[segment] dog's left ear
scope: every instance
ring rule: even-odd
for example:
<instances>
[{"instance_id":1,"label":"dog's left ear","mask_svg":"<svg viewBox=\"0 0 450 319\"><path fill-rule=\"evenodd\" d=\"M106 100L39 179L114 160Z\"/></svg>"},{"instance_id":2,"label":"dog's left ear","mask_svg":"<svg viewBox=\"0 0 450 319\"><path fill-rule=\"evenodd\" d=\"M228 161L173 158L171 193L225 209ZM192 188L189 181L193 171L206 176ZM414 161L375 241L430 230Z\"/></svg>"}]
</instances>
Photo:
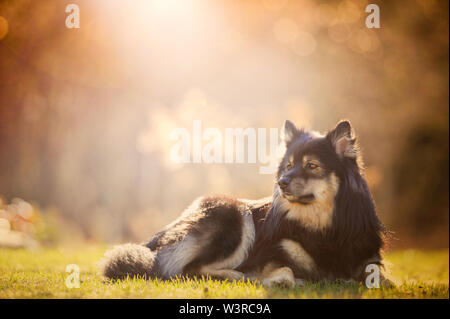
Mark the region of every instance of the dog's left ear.
<instances>
[{"instance_id":1,"label":"dog's left ear","mask_svg":"<svg viewBox=\"0 0 450 319\"><path fill-rule=\"evenodd\" d=\"M356 138L354 137L352 128L350 122L345 120L339 122L333 130L328 133L327 137L330 141L335 149L337 155L341 158L357 158L357 153Z\"/></svg>"}]
</instances>

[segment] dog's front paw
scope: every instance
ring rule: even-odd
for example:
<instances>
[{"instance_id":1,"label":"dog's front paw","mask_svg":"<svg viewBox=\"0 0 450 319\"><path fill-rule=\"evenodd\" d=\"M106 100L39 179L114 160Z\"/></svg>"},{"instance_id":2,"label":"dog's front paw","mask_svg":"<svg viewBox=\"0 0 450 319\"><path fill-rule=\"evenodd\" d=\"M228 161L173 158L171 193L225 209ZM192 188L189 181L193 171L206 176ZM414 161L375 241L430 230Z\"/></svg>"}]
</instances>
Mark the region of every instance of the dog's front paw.
<instances>
[{"instance_id":1,"label":"dog's front paw","mask_svg":"<svg viewBox=\"0 0 450 319\"><path fill-rule=\"evenodd\" d=\"M278 269L277 269L270 274L270 276L262 280L263 287L264 286L269 287L279 286L278 287L290 288L295 286L296 285L296 281L294 275L292 271L289 267L283 267Z\"/></svg>"},{"instance_id":2,"label":"dog's front paw","mask_svg":"<svg viewBox=\"0 0 450 319\"><path fill-rule=\"evenodd\" d=\"M225 278L226 278L230 280L238 281L242 279L245 279L245 277L243 273L235 270L231 270L227 271L227 274Z\"/></svg>"}]
</instances>

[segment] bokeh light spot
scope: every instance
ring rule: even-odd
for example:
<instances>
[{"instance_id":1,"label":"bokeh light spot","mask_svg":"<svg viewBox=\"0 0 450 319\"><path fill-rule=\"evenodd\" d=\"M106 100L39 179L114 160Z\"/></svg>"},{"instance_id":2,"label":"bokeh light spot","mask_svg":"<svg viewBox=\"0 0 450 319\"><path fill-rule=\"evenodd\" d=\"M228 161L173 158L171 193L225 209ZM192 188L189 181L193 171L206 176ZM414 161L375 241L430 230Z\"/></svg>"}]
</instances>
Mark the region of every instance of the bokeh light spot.
<instances>
[{"instance_id":1,"label":"bokeh light spot","mask_svg":"<svg viewBox=\"0 0 450 319\"><path fill-rule=\"evenodd\" d=\"M335 9L330 5L326 4L322 4L316 8L315 17L317 23L322 26L327 26L332 25L335 21L336 14Z\"/></svg>"},{"instance_id":2,"label":"bokeh light spot","mask_svg":"<svg viewBox=\"0 0 450 319\"><path fill-rule=\"evenodd\" d=\"M352 23L357 22L361 15L361 9L352 1L347 0L342 2L341 2L338 7L338 14L341 21L342 22L348 23Z\"/></svg>"},{"instance_id":3,"label":"bokeh light spot","mask_svg":"<svg viewBox=\"0 0 450 319\"><path fill-rule=\"evenodd\" d=\"M0 40L2 40L7 34L9 30L9 26L7 21L4 17L0 16Z\"/></svg>"},{"instance_id":4,"label":"bokeh light spot","mask_svg":"<svg viewBox=\"0 0 450 319\"><path fill-rule=\"evenodd\" d=\"M300 56L307 56L311 54L315 51L317 44L317 43L314 37L309 33L304 31L300 31L298 34L297 38L293 44L292 49L294 53Z\"/></svg>"},{"instance_id":5,"label":"bokeh light spot","mask_svg":"<svg viewBox=\"0 0 450 319\"><path fill-rule=\"evenodd\" d=\"M338 43L342 43L348 40L351 34L351 30L349 26L346 24L338 24L331 26L328 30L328 34L331 40Z\"/></svg>"}]
</instances>

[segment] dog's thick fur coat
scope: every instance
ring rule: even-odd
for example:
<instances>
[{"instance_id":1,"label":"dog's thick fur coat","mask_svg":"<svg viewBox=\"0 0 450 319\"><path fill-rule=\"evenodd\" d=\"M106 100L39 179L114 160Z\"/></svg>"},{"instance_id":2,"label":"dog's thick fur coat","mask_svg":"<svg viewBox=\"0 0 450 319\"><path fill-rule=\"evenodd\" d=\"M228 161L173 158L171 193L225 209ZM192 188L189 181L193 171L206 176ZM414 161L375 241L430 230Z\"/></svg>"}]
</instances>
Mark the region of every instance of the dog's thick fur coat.
<instances>
[{"instance_id":1,"label":"dog's thick fur coat","mask_svg":"<svg viewBox=\"0 0 450 319\"><path fill-rule=\"evenodd\" d=\"M338 279L362 281L366 277L365 268L369 263L381 265L384 228L376 214L374 204L362 172L361 160L349 121L341 122L325 136L297 129L291 122L287 121L284 128L285 154L280 163L273 197L255 201L216 197L203 197L196 200L181 216L158 233L147 243L140 245L128 244L117 247L107 253L102 261L103 274L109 278L116 279L137 275L164 279L187 275L207 275L218 278L236 280L243 278L260 279L264 285L281 284L289 285L302 284L304 280L334 280Z\"/></svg>"}]
</instances>

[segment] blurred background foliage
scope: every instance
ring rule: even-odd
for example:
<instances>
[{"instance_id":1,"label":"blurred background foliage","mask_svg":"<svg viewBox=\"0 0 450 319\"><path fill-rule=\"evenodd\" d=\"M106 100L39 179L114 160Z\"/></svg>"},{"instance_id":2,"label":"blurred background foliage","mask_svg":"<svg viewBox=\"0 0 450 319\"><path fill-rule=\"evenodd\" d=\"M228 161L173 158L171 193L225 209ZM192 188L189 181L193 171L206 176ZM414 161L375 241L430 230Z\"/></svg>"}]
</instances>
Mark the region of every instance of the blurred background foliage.
<instances>
[{"instance_id":1,"label":"blurred background foliage","mask_svg":"<svg viewBox=\"0 0 450 319\"><path fill-rule=\"evenodd\" d=\"M226 128L231 127L280 127L286 118L300 125L322 131L332 128L339 119L346 118L352 122L360 141L367 169L366 174L382 220L397 236L392 246L448 247L448 160L448 83L448 1L387 1L239 0L222 1L200 0L136 0L129 2L114 0L77 0L81 13L81 29L65 28L65 0L1 0L0 5L0 195L0 235L15 232L28 247L40 242L50 244L79 239L112 242L145 239L176 217L195 197L209 192L254 198L271 195L274 176L259 174L257 164L195 164L175 165L169 161L170 131L177 126L191 129L194 118L202 120L204 127ZM366 29L365 5L377 3L381 10L381 29Z\"/></svg>"}]
</instances>

